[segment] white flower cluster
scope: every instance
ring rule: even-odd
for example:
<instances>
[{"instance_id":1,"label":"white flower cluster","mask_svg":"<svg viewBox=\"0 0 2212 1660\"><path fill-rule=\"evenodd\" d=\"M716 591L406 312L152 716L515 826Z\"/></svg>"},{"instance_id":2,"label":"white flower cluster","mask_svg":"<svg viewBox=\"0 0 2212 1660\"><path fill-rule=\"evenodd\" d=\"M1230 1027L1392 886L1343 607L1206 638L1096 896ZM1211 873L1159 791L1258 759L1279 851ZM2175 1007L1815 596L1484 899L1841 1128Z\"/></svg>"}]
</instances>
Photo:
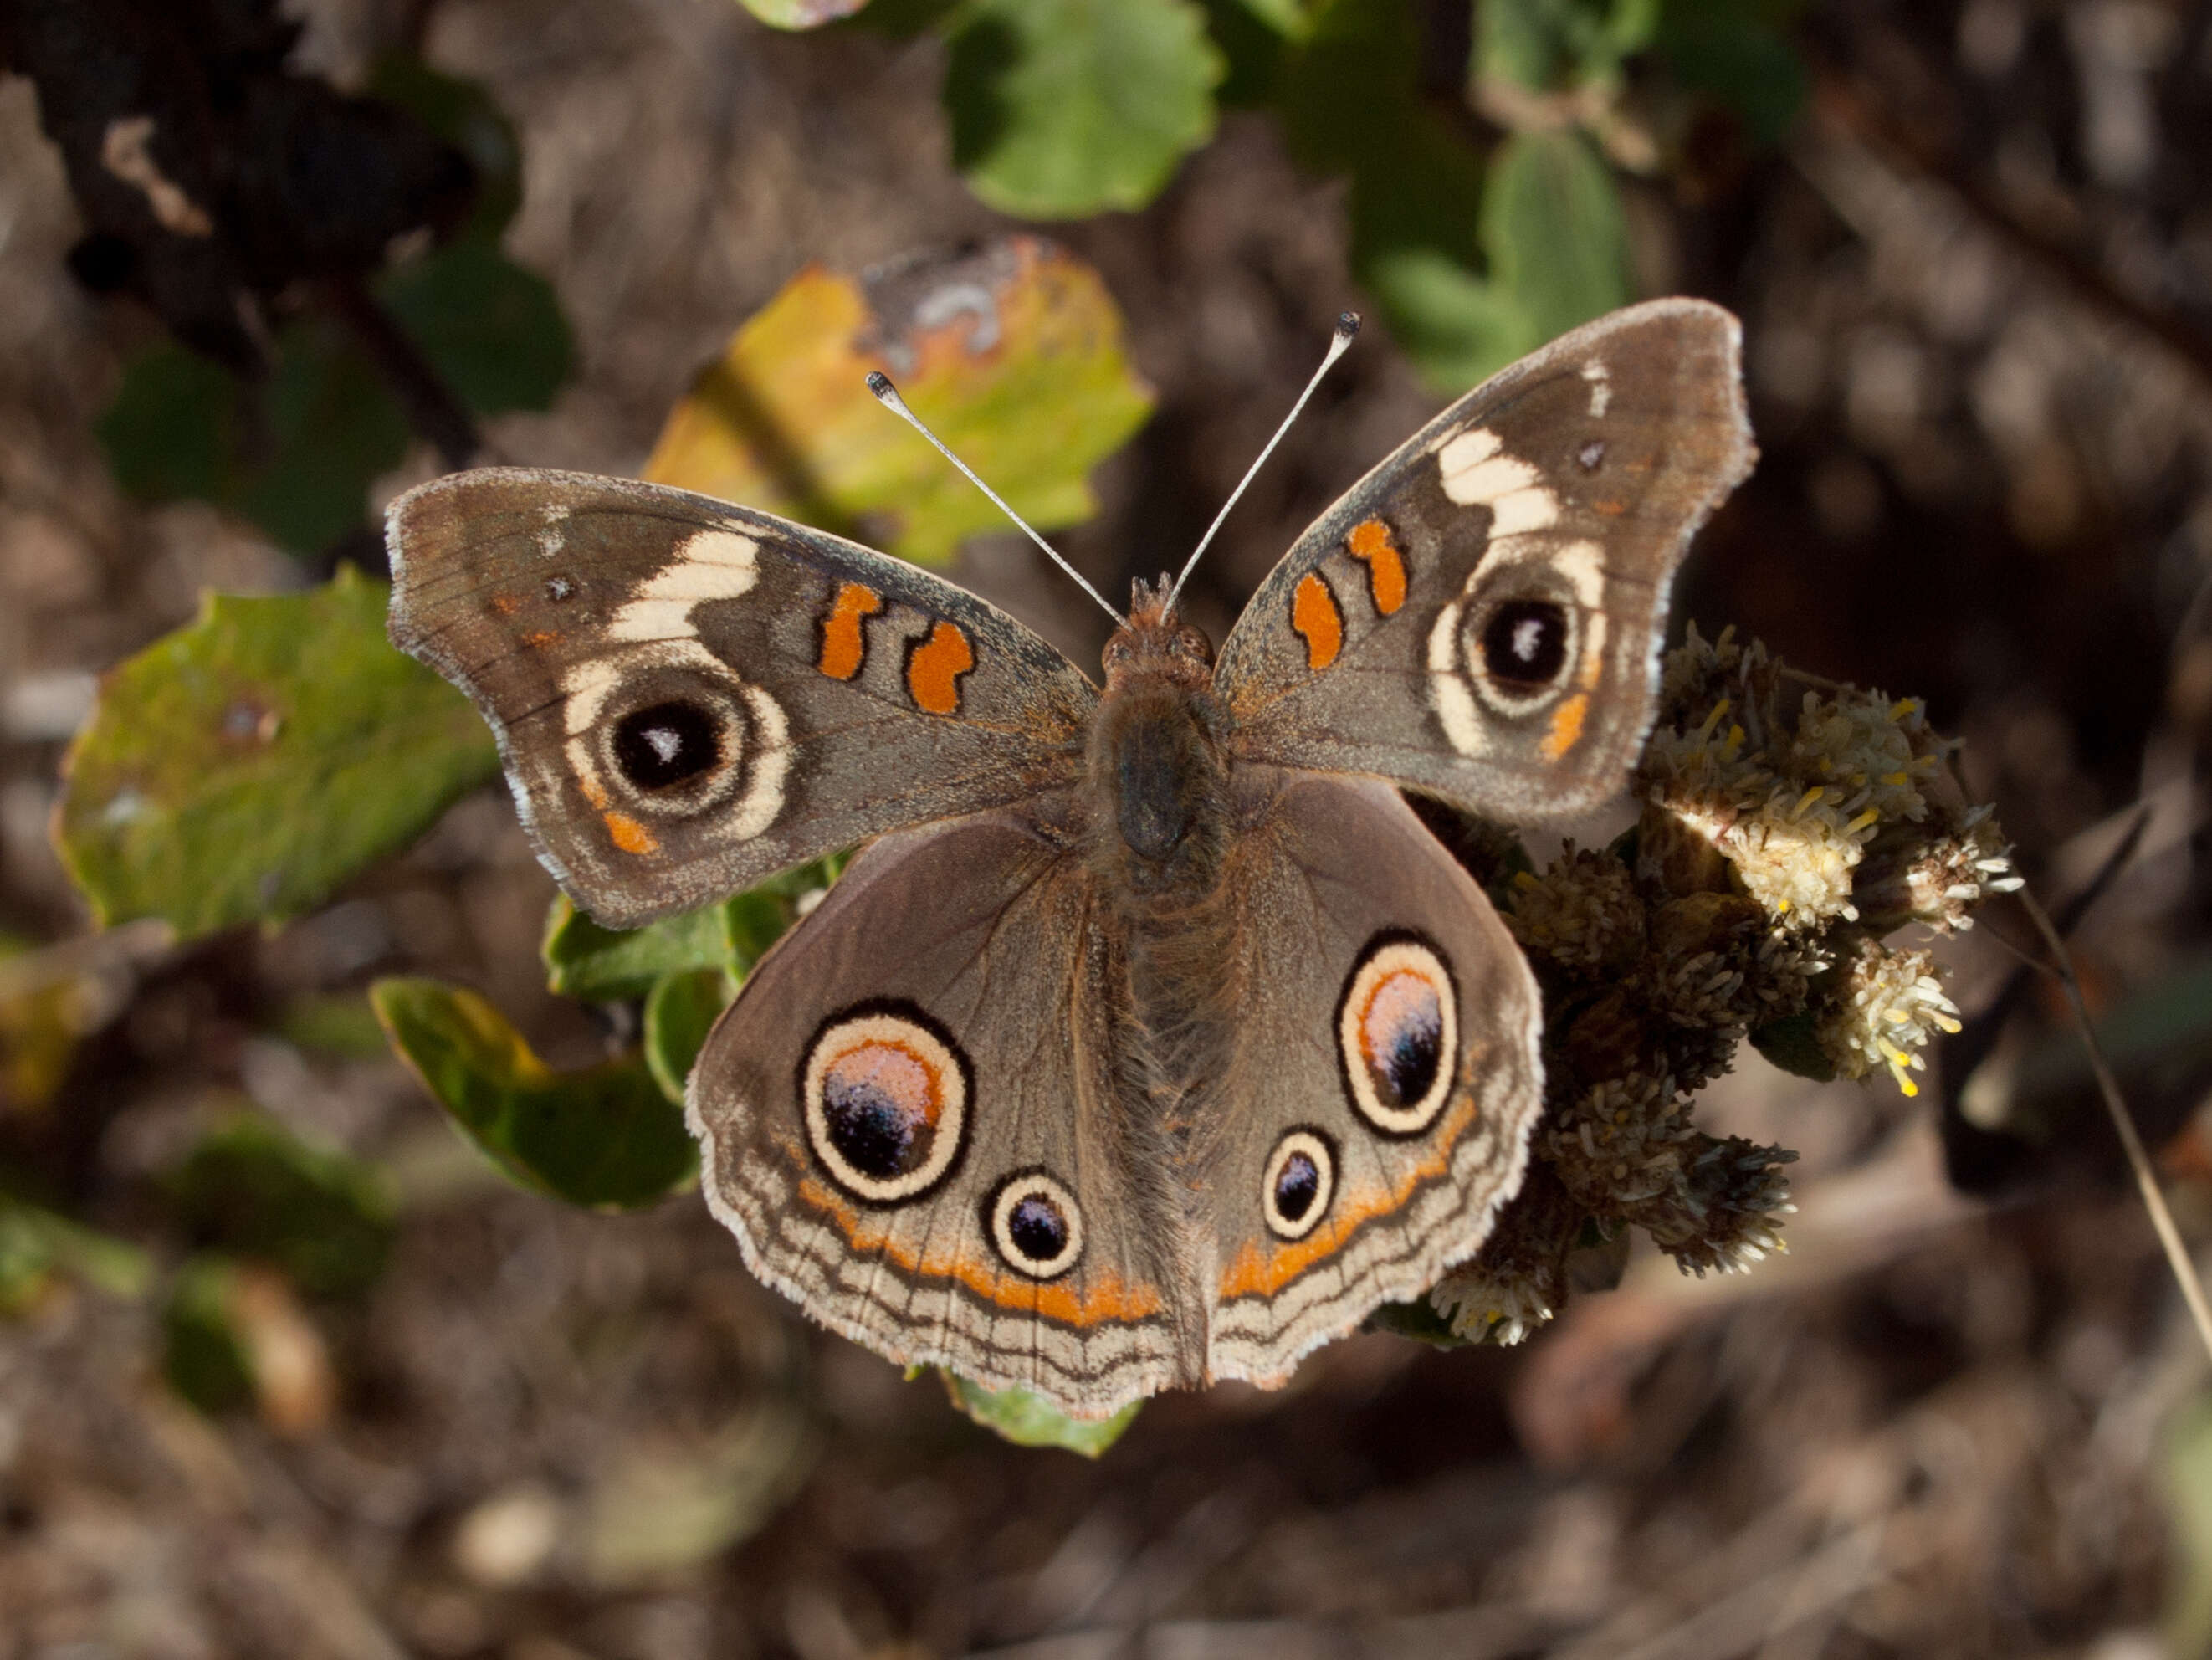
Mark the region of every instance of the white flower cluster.
<instances>
[{"instance_id":1,"label":"white flower cluster","mask_svg":"<svg viewBox=\"0 0 2212 1660\"><path fill-rule=\"evenodd\" d=\"M1892 951L1870 938L1863 938L1839 977L1840 984L1826 1000L1816 1028L1822 1048L1833 1062L1839 1076L1856 1079L1886 1067L1906 1097L1917 1095L1918 1087L1910 1073L1925 1067L1918 1050L1938 1031L1954 1033L1961 1030L1958 1010L1945 992L1932 957L1926 951Z\"/></svg>"},{"instance_id":2,"label":"white flower cluster","mask_svg":"<svg viewBox=\"0 0 2212 1660\"><path fill-rule=\"evenodd\" d=\"M1507 1347L1517 1345L1552 1318L1555 1310L1542 1300L1531 1280L1511 1274L1496 1275L1483 1271L1476 1263L1451 1271L1430 1291L1430 1302L1456 1337Z\"/></svg>"}]
</instances>

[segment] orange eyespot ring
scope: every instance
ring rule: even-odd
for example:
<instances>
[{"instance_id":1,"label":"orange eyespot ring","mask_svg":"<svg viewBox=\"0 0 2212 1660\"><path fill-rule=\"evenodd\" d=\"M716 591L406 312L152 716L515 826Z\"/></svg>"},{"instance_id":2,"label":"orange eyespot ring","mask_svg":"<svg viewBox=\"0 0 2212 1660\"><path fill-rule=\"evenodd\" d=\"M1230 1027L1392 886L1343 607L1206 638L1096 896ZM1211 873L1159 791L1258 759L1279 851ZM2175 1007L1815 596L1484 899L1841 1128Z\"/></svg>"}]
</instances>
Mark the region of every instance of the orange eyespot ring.
<instances>
[{"instance_id":1,"label":"orange eyespot ring","mask_svg":"<svg viewBox=\"0 0 2212 1660\"><path fill-rule=\"evenodd\" d=\"M884 1000L854 1006L833 1017L818 1030L799 1067L798 1084L809 1146L833 1183L854 1198L875 1205L905 1204L933 1190L951 1175L963 1149L972 1090L969 1064L948 1032L910 1002Z\"/></svg>"},{"instance_id":2,"label":"orange eyespot ring","mask_svg":"<svg viewBox=\"0 0 2212 1660\"><path fill-rule=\"evenodd\" d=\"M1361 953L1340 999L1336 1020L1340 1070L1349 1103L1364 1122L1385 1136L1403 1137L1422 1134L1436 1122L1452 1091L1459 1054L1457 991L1445 959L1433 945L1411 932L1394 930L1377 934Z\"/></svg>"}]
</instances>

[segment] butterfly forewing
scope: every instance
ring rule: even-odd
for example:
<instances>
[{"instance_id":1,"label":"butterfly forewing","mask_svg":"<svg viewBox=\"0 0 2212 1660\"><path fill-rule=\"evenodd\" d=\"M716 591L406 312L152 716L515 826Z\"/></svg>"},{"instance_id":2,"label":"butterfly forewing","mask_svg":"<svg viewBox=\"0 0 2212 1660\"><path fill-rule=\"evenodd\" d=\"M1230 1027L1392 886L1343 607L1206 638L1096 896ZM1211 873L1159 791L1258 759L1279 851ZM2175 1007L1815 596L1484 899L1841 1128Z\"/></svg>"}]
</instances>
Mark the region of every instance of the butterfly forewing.
<instances>
[{"instance_id":1,"label":"butterfly forewing","mask_svg":"<svg viewBox=\"0 0 2212 1660\"><path fill-rule=\"evenodd\" d=\"M1702 301L1669 299L1620 311L1564 337L1474 390L1383 461L1307 532L1262 585L1222 649L1215 684L1237 720L1237 747L1246 758L1328 771L1379 775L1427 790L1481 814L1516 821L1583 810L1619 787L1649 726L1668 583L1693 532L1748 471L1753 458L1739 373L1740 328L1729 313Z\"/></svg>"},{"instance_id":2,"label":"butterfly forewing","mask_svg":"<svg viewBox=\"0 0 2212 1660\"><path fill-rule=\"evenodd\" d=\"M623 927L709 902L782 869L887 830L1023 799L1074 777L1096 690L1059 652L984 601L922 570L837 538L712 499L648 484L536 470L490 469L447 477L400 497L388 516L394 579L391 637L470 693L496 732L518 806L549 868L600 921Z\"/></svg>"}]
</instances>

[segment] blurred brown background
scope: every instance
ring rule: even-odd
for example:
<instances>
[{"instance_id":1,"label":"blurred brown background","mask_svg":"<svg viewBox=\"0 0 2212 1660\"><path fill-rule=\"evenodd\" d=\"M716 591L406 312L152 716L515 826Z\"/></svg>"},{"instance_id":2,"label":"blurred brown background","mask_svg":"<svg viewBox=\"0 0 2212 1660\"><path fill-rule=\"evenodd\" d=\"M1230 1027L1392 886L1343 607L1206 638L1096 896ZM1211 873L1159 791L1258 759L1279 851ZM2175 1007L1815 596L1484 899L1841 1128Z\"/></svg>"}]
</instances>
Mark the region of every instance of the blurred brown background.
<instances>
[{"instance_id":1,"label":"blurred brown background","mask_svg":"<svg viewBox=\"0 0 2212 1660\"><path fill-rule=\"evenodd\" d=\"M1801 1149L1791 1254L1742 1277L1690 1281L1650 1257L1518 1351L1439 1353L1376 1335L1324 1351L1279 1395L1236 1387L1154 1402L1102 1462L1006 1446L758 1288L695 1198L620 1219L573 1213L491 1177L392 1061L311 1055L269 1032L287 999L392 972L434 971L484 989L557 1061L603 1053L608 1034L544 990L534 946L550 892L497 789L460 806L428 842L293 929L131 961L54 1104L0 1131L101 1226L143 1233L148 1180L226 1098L388 1164L406 1202L394 1263L364 1304L295 1329L300 1392L284 1412L208 1422L164 1390L144 1307L83 1292L0 1325L0 1657L438 1656L550 1660L915 1654L1565 1657L2161 1656L2170 1604L2209 1572L2170 1499L2204 1508L2212 1462L2175 1451L2208 1371L2094 1108L1993 1079L1960 1116L1956 1076L1907 1104L1886 1083L1812 1086L1746 1057L1703 1098L1701 1122ZM1835 3L1799 20L1814 100L1777 150L1717 130L1684 178L1629 186L1643 288L1708 295L1743 316L1761 468L1701 540L1676 613L1758 636L1808 670L1927 699L2054 909L2094 875L2141 803L2142 842L2075 936L2099 1008L2176 982L2208 949L2202 779L2212 713L2212 9L2141 0ZM301 63L344 82L412 30L433 64L487 83L521 134L527 192L507 246L555 284L579 339L580 373L552 412L493 423L505 459L633 472L696 368L805 261L849 269L1004 229L950 169L933 40L770 33L724 0L307 0ZM46 839L58 759L103 669L190 617L200 588L274 592L312 575L209 508L125 503L89 433L149 319L83 295L62 265L79 223L27 84L0 81L0 924L50 942L85 927ZM1159 410L1097 478L1105 510L1060 541L1108 590L1181 560L1351 305L1339 186L1300 174L1267 120L1234 114L1151 209L1052 228L1108 279ZM1364 338L1231 521L1193 603L1214 635L1298 528L1437 406L1379 330ZM2212 1231L2203 1009L2184 1001L2130 1081L2193 1237ZM955 573L1094 663L1101 623L1011 534L975 543ZM1944 952L1969 1017L1995 997L2029 930L2002 904Z\"/></svg>"}]
</instances>

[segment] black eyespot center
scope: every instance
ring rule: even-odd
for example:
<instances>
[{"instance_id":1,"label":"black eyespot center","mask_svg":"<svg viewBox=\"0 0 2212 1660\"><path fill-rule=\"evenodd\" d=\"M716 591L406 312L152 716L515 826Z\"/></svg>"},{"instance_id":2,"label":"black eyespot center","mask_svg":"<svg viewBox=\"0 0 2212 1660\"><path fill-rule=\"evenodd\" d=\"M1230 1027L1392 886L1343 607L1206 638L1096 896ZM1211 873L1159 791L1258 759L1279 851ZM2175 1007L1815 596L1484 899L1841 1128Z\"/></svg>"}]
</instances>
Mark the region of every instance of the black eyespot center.
<instances>
[{"instance_id":1,"label":"black eyespot center","mask_svg":"<svg viewBox=\"0 0 2212 1660\"><path fill-rule=\"evenodd\" d=\"M635 788L657 792L676 787L714 769L723 759L720 723L713 712L695 702L672 701L631 712L617 723L613 745L615 760L625 779Z\"/></svg>"},{"instance_id":2,"label":"black eyespot center","mask_svg":"<svg viewBox=\"0 0 2212 1660\"><path fill-rule=\"evenodd\" d=\"M934 1131L927 1119L880 1085L866 1079L833 1079L824 1081L823 1113L831 1142L854 1168L872 1179L887 1181L906 1174L927 1161Z\"/></svg>"},{"instance_id":3,"label":"black eyespot center","mask_svg":"<svg viewBox=\"0 0 2212 1660\"><path fill-rule=\"evenodd\" d=\"M1048 1195L1032 1191L1016 1201L1007 1219L1006 1233L1016 1249L1033 1262L1044 1263L1053 1262L1065 1250L1068 1237L1067 1222L1059 1206Z\"/></svg>"},{"instance_id":4,"label":"black eyespot center","mask_svg":"<svg viewBox=\"0 0 2212 1660\"><path fill-rule=\"evenodd\" d=\"M1483 629L1480 641L1484 667L1492 680L1517 690L1534 691L1553 684L1565 670L1570 626L1566 610L1558 600L1528 598L1505 601L1496 607Z\"/></svg>"},{"instance_id":5,"label":"black eyespot center","mask_svg":"<svg viewBox=\"0 0 2212 1660\"><path fill-rule=\"evenodd\" d=\"M1276 1210L1284 1219L1294 1223L1303 1219L1320 1192L1321 1171L1313 1158L1302 1150L1290 1153L1283 1163L1275 1180L1274 1195Z\"/></svg>"},{"instance_id":6,"label":"black eyespot center","mask_svg":"<svg viewBox=\"0 0 2212 1660\"><path fill-rule=\"evenodd\" d=\"M1442 1058L1442 1031L1440 1017L1425 1010L1420 1015L1405 1019L1392 1035L1385 1049L1378 1057L1380 1074L1376 1080L1395 1098L1392 1106L1403 1106L1425 1099L1435 1082Z\"/></svg>"}]
</instances>

